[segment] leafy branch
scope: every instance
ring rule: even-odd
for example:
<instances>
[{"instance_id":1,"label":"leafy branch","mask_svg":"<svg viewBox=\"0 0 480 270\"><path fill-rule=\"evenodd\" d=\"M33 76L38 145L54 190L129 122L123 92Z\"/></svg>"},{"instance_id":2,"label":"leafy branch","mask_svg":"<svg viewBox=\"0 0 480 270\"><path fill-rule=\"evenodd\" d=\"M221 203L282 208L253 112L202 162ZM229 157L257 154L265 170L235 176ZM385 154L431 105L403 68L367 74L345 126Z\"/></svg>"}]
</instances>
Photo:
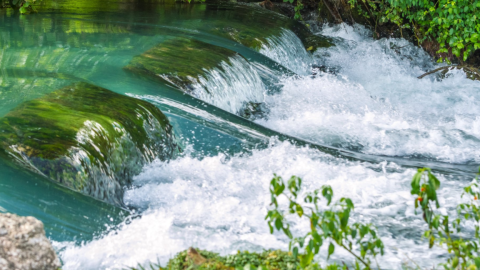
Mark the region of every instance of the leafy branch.
<instances>
[{"instance_id":1,"label":"leafy branch","mask_svg":"<svg viewBox=\"0 0 480 270\"><path fill-rule=\"evenodd\" d=\"M303 200L299 200L302 181L300 177L292 176L286 184L281 177L275 175L270 184L271 204L274 208L268 211L266 218L272 234L276 230L282 231L291 239L289 249L295 257L299 256L300 266L303 269L311 267L315 269L321 266L313 262L314 256L318 254L323 244L328 243L328 258L335 252L335 245L342 248L351 254L355 259L354 269L371 269L372 260L378 255L384 255L384 245L378 236L374 227L370 224L355 223L350 224L350 215L354 208L352 201L348 198L343 198L332 204L333 192L331 186L324 186L320 189L303 195ZM290 229L290 225L286 219L286 213L280 208L279 196L285 197L288 202L288 213L301 217L309 218L310 230L304 237L293 237ZM328 209L322 210L318 203L324 200ZM359 254L355 249L359 248Z\"/></svg>"}]
</instances>

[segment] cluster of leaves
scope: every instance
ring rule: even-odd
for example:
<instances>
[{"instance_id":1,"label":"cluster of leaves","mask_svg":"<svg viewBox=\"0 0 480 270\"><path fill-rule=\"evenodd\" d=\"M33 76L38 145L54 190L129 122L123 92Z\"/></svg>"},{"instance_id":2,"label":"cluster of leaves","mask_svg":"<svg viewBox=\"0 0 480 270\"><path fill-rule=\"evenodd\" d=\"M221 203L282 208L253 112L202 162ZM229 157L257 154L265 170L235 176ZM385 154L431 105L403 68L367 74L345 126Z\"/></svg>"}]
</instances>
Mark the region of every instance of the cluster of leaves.
<instances>
[{"instance_id":1,"label":"cluster of leaves","mask_svg":"<svg viewBox=\"0 0 480 270\"><path fill-rule=\"evenodd\" d=\"M418 196L415 200L415 209L419 209L422 211L424 220L428 225L428 230L424 232L424 237L428 239L430 248L435 245L446 247L448 251L452 256L443 265L445 269L480 269L480 254L478 250L480 239L479 231L480 211L477 201L480 194L478 183L475 181L470 185L465 188L462 197L467 196L469 203L460 203L457 207L458 216L455 218L451 218L447 215L438 214L434 209L440 207L436 191L440 187L440 182L432 173L430 169L426 168L418 169L411 183L412 188L411 194ZM467 222L473 222L475 230L474 237L470 236L467 240L462 237L462 229L464 230Z\"/></svg>"},{"instance_id":2,"label":"cluster of leaves","mask_svg":"<svg viewBox=\"0 0 480 270\"><path fill-rule=\"evenodd\" d=\"M449 64L454 56L462 63L476 50L480 49L480 0L438 0L436 1L428 0L347 0L351 7L344 10L354 10L367 19L376 28L385 23L393 23L398 25L399 29L410 29L414 34L417 39L419 44L429 41L435 43L436 52L439 57L438 62L447 61ZM300 12L304 7L302 0L282 0L295 5L295 19L303 19ZM333 6L344 5L343 0L318 0L328 2Z\"/></svg>"},{"instance_id":3,"label":"cluster of leaves","mask_svg":"<svg viewBox=\"0 0 480 270\"><path fill-rule=\"evenodd\" d=\"M34 6L34 3L37 1L35 0L9 0L9 3L11 7L19 10L21 14L26 14L32 12L36 12L36 10Z\"/></svg>"},{"instance_id":4,"label":"cluster of leaves","mask_svg":"<svg viewBox=\"0 0 480 270\"><path fill-rule=\"evenodd\" d=\"M384 246L371 224L349 223L351 211L355 208L352 202L349 198L342 198L332 205L333 192L330 186L324 186L319 190L308 192L300 196L302 180L294 176L285 183L281 177L275 175L270 184L270 190L273 209L268 212L266 217L272 234L275 230L282 231L290 240L289 247L293 255L299 258L299 269L349 269L347 265L330 264L323 268L313 261L315 255L319 253L321 246L329 241L327 260L335 251L335 247L339 247L350 253L354 258L353 269L372 269L372 260L379 255L383 255ZM411 183L411 194L415 196L415 210L420 209L428 228L424 233L424 237L428 239L430 248L434 246L446 248L450 256L442 265L446 270L461 269L480 269L480 254L478 250L480 243L480 208L477 201L480 195L480 187L476 180L466 187L462 196L468 198L469 203L462 203L457 206L458 216L453 219L447 215L438 214L436 209L440 208L437 191L441 183L429 168L420 168L414 176ZM306 217L309 221L311 230L304 237L293 237L286 215L294 215L301 218ZM474 226L474 233L470 233L466 239L463 237L466 224L471 222ZM280 195L286 198L287 210L281 210L279 199ZM326 200L327 208L321 209L318 204L322 199ZM298 197L302 197L303 201L299 202Z\"/></svg>"},{"instance_id":5,"label":"cluster of leaves","mask_svg":"<svg viewBox=\"0 0 480 270\"><path fill-rule=\"evenodd\" d=\"M206 261L200 265L196 265L188 256L188 251L182 251L169 261L165 268L161 267L160 264L151 264L147 267L139 266L130 270L143 270L147 269L154 270L184 270L188 269L207 270L280 270L292 270L297 269L298 264L298 260L293 257L291 253L279 250L270 251L266 251L259 253L245 251L230 255L224 256L220 256L219 254L203 250L198 250L198 252Z\"/></svg>"},{"instance_id":6,"label":"cluster of leaves","mask_svg":"<svg viewBox=\"0 0 480 270\"><path fill-rule=\"evenodd\" d=\"M343 198L332 204L333 192L330 186L324 186L320 189L309 192L300 196L302 181L300 177L292 176L286 184L281 177L275 175L270 184L271 201L274 208L267 213L266 219L272 233L276 230L283 231L286 236L291 239L289 248L295 257L299 257L301 269L321 269L321 266L313 262L314 256L318 254L323 244L328 244L328 257L334 253L336 246L345 250L351 254L355 260L354 269L371 269L372 260L378 255L384 255L384 246L372 224L350 223L350 214L355 206L349 198ZM310 224L310 231L304 237L293 237L289 224L286 218L287 214L292 214L301 218L306 217ZM288 209L282 211L279 201L280 195L287 199ZM327 208L323 209L319 204L324 200ZM343 268L337 265L331 265L330 268Z\"/></svg>"},{"instance_id":7,"label":"cluster of leaves","mask_svg":"<svg viewBox=\"0 0 480 270\"><path fill-rule=\"evenodd\" d=\"M375 26L388 22L397 24L402 29L411 29L415 35L420 44L426 41L434 41L438 43L439 47L437 54L440 56L439 61L445 61L450 62L452 55L457 57L461 62L466 60L474 51L480 49L480 0L440 0L436 1L426 0L422 1L414 0L349 0L351 7L356 9L365 17L374 22Z\"/></svg>"},{"instance_id":8,"label":"cluster of leaves","mask_svg":"<svg viewBox=\"0 0 480 270\"><path fill-rule=\"evenodd\" d=\"M286 2L294 5L294 9L295 13L294 15L294 19L299 20L301 20L302 19L301 10L303 10L304 6L302 2L302 0L283 0L283 2Z\"/></svg>"}]
</instances>

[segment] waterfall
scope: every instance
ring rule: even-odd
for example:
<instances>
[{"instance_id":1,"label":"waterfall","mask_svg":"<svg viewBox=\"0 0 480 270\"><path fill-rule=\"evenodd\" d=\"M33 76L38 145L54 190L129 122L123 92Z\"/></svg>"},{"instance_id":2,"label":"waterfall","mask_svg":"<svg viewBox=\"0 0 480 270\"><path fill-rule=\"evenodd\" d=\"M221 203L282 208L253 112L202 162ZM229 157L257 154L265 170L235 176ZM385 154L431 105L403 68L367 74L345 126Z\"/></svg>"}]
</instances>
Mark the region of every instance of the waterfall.
<instances>
[{"instance_id":1,"label":"waterfall","mask_svg":"<svg viewBox=\"0 0 480 270\"><path fill-rule=\"evenodd\" d=\"M238 113L244 106L248 102L261 103L264 99L264 93L266 88L259 74L255 68L251 66L249 62L240 56L229 57L229 63L225 62L220 63L221 67L210 70L205 70L205 75L200 77L197 83L193 79L193 95L198 98L225 110L234 113Z\"/></svg>"},{"instance_id":2,"label":"waterfall","mask_svg":"<svg viewBox=\"0 0 480 270\"><path fill-rule=\"evenodd\" d=\"M280 35L267 38L268 43L263 45L260 52L275 61L279 63L300 75L307 75L310 67L313 62L313 58L305 49L300 39L290 30L283 29Z\"/></svg>"}]
</instances>

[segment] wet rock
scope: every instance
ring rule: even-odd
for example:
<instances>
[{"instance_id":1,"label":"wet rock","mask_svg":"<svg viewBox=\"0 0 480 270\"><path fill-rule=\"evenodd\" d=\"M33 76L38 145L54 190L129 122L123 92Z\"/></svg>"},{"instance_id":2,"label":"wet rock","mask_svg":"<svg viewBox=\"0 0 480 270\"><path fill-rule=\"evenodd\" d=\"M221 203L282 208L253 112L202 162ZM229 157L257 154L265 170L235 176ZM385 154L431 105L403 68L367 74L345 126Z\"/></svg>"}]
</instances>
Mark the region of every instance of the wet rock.
<instances>
[{"instance_id":1,"label":"wet rock","mask_svg":"<svg viewBox=\"0 0 480 270\"><path fill-rule=\"evenodd\" d=\"M467 65L453 65L451 66L447 66L441 67L425 73L418 77L420 79L432 74L438 73L438 76L441 80L449 76L448 72L455 69L461 70L465 73L467 78L472 80L476 80L480 81L480 69L477 68L473 66Z\"/></svg>"},{"instance_id":2,"label":"wet rock","mask_svg":"<svg viewBox=\"0 0 480 270\"><path fill-rule=\"evenodd\" d=\"M50 242L46 237L42 222L32 217L21 217L11 214L4 214L0 213L0 270L56 270L61 266L58 258Z\"/></svg>"},{"instance_id":3,"label":"wet rock","mask_svg":"<svg viewBox=\"0 0 480 270\"><path fill-rule=\"evenodd\" d=\"M238 54L230 50L196 40L184 38L175 38L164 41L141 55L134 57L130 63L124 69L140 75L163 81L176 87L188 93L192 92L194 88L192 85L199 83L200 78L205 76L206 70L211 70L215 68L223 70L222 63L230 64L230 57Z\"/></svg>"},{"instance_id":4,"label":"wet rock","mask_svg":"<svg viewBox=\"0 0 480 270\"><path fill-rule=\"evenodd\" d=\"M240 116L244 118L248 119L252 121L259 119L264 118L268 115L269 111L266 105L263 103L248 102L245 105L239 113Z\"/></svg>"},{"instance_id":5,"label":"wet rock","mask_svg":"<svg viewBox=\"0 0 480 270\"><path fill-rule=\"evenodd\" d=\"M474 67L479 68L480 68L480 49L474 51L470 57L468 58L467 63L468 64Z\"/></svg>"},{"instance_id":6,"label":"wet rock","mask_svg":"<svg viewBox=\"0 0 480 270\"><path fill-rule=\"evenodd\" d=\"M272 37L278 37L285 29L290 30L298 36L306 48L313 52L318 48L323 47L329 47L334 45L329 38L313 35L307 26L280 13L262 8L260 4L256 3L244 4L221 3L217 5L209 5L207 8L207 13L211 18L215 17L218 20L210 20L201 25L202 29L218 36L233 40L245 46L257 50L261 50L262 46L268 43L268 39Z\"/></svg>"},{"instance_id":7,"label":"wet rock","mask_svg":"<svg viewBox=\"0 0 480 270\"><path fill-rule=\"evenodd\" d=\"M207 259L200 254L199 254L197 250L192 247L190 247L187 251L186 261L187 263L190 262L197 266L204 264L207 260Z\"/></svg>"},{"instance_id":8,"label":"wet rock","mask_svg":"<svg viewBox=\"0 0 480 270\"><path fill-rule=\"evenodd\" d=\"M315 76L322 73L326 73L334 75L337 75L339 72L340 71L338 67L333 67L322 65L318 65L314 64L313 66L312 64L312 76Z\"/></svg>"},{"instance_id":9,"label":"wet rock","mask_svg":"<svg viewBox=\"0 0 480 270\"><path fill-rule=\"evenodd\" d=\"M161 160L170 160L179 150L171 126L163 113L150 103L121 95L86 83L75 83L34 100L23 103L0 119L0 155L29 170L44 176L64 186L113 204L123 205L123 189L131 183L132 177L140 172L143 165L157 158Z\"/></svg>"}]
</instances>

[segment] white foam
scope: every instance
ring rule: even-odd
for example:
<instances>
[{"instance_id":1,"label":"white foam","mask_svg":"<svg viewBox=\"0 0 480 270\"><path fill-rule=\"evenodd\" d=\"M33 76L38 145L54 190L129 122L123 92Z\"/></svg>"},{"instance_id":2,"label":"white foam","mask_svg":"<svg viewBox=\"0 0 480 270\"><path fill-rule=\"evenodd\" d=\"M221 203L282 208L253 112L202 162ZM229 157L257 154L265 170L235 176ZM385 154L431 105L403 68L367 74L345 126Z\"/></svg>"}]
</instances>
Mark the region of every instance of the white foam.
<instances>
[{"instance_id":1,"label":"white foam","mask_svg":"<svg viewBox=\"0 0 480 270\"><path fill-rule=\"evenodd\" d=\"M480 113L480 82L468 80L463 72L452 72L449 77L440 81L435 80L435 74L420 80L416 77L434 67L431 59L420 49L403 39L391 39L373 40L365 29L359 26L355 29L347 26L323 29L322 34L336 37L337 46L319 50L316 54L318 64L338 70L336 75L321 73L313 78L308 76L289 78L283 81L284 86L282 92L267 99L267 103L270 108L269 118L258 122L273 129L321 143L355 150L367 153L394 156L412 156L419 155L448 162L461 163L480 161Z\"/></svg>"},{"instance_id":2,"label":"white foam","mask_svg":"<svg viewBox=\"0 0 480 270\"><path fill-rule=\"evenodd\" d=\"M254 151L252 155L236 156L229 159L222 155L200 159L188 156L166 163L157 162L145 168L143 173L135 178L135 183L141 187L126 192L125 200L128 204L145 210L141 217L102 238L80 246L67 245L60 254L65 263L63 269L112 269L160 260L163 264L177 252L191 246L212 250L225 254L234 252L239 249L258 250L265 248L288 248L286 238L280 234L271 235L264 219L270 200L268 186L274 172L286 178L294 174L303 178L305 190L311 190L327 184L333 187L337 199L343 196L351 197L356 206L354 220L374 223L379 227L381 235L387 246L387 255L380 259L383 265L391 266L399 264L406 255L401 253L414 254L418 263L425 263L424 259L435 259L440 250L428 251L427 244L419 240L423 222L413 211L413 197L409 193L409 182L415 170L404 170L393 164L372 165L358 162L347 162L307 148L298 148L287 143L281 143L266 150ZM452 206L459 191L458 184L440 177L443 186L449 187L440 191L442 205ZM309 224L301 223L293 226L295 233L306 232ZM337 258L349 258L340 252ZM411 234L418 235L413 241Z\"/></svg>"}]
</instances>

